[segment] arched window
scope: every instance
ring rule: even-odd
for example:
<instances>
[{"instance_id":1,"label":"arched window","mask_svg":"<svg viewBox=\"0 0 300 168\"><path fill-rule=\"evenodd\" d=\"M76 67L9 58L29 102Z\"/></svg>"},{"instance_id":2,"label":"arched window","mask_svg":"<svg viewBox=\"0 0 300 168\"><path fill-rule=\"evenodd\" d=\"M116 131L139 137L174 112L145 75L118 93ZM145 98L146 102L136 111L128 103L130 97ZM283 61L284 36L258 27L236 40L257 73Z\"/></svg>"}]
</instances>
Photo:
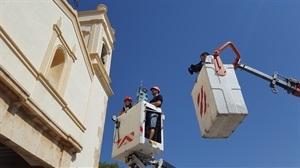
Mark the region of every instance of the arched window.
<instances>
[{"instance_id":1,"label":"arched window","mask_svg":"<svg viewBox=\"0 0 300 168\"><path fill-rule=\"evenodd\" d=\"M104 66L106 64L108 55L108 51L105 44L103 44L102 49L101 55L101 59Z\"/></svg>"},{"instance_id":2,"label":"arched window","mask_svg":"<svg viewBox=\"0 0 300 168\"><path fill-rule=\"evenodd\" d=\"M64 51L60 48L58 48L55 52L53 59L49 68L49 72L47 77L50 84L56 89L59 87L59 83L61 79L62 74L64 69L65 61L65 56Z\"/></svg>"}]
</instances>

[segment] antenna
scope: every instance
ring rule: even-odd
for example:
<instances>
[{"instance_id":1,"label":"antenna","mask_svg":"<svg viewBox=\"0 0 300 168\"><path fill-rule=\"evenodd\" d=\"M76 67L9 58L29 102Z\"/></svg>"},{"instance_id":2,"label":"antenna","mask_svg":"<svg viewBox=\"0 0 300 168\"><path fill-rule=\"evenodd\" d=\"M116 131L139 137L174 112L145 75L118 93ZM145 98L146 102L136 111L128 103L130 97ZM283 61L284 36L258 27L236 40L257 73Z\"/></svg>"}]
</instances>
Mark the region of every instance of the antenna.
<instances>
[{"instance_id":1,"label":"antenna","mask_svg":"<svg viewBox=\"0 0 300 168\"><path fill-rule=\"evenodd\" d=\"M143 80L141 80L140 89L142 86Z\"/></svg>"},{"instance_id":2,"label":"antenna","mask_svg":"<svg viewBox=\"0 0 300 168\"><path fill-rule=\"evenodd\" d=\"M148 100L148 96L146 92L147 92L147 89L142 87L142 85L143 81L142 80L140 86L136 95L137 97L137 103L143 100L143 101L147 101Z\"/></svg>"},{"instance_id":3,"label":"antenna","mask_svg":"<svg viewBox=\"0 0 300 168\"><path fill-rule=\"evenodd\" d=\"M78 1L80 0L73 0L73 2L74 6L78 8L78 3L79 5Z\"/></svg>"}]
</instances>

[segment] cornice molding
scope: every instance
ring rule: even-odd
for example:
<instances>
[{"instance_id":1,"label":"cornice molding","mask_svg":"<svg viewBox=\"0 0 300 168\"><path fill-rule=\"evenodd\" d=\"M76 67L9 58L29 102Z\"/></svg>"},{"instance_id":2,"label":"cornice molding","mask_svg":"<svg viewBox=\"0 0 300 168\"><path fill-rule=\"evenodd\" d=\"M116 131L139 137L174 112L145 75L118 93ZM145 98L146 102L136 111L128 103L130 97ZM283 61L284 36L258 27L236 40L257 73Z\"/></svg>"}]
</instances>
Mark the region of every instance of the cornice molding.
<instances>
[{"instance_id":1,"label":"cornice molding","mask_svg":"<svg viewBox=\"0 0 300 168\"><path fill-rule=\"evenodd\" d=\"M95 73L93 69L93 67L91 61L89 57L89 53L85 44L84 40L83 33L81 30L80 24L77 17L77 11L76 11L71 7L67 1L68 0L54 0L54 1L59 8L65 13L68 18L72 21L74 28L75 33L78 39L78 42L83 53L83 57L86 64L86 66L90 76L90 79L92 79Z\"/></svg>"},{"instance_id":2,"label":"cornice molding","mask_svg":"<svg viewBox=\"0 0 300 168\"><path fill-rule=\"evenodd\" d=\"M74 53L73 50L75 50L75 45L72 50L71 48L70 48L62 34L62 30L61 32L59 25L58 24L54 24L53 27L53 29L56 33L62 44L66 49L68 53L68 54L72 59L74 63L76 59L77 61L77 58Z\"/></svg>"},{"instance_id":3,"label":"cornice molding","mask_svg":"<svg viewBox=\"0 0 300 168\"><path fill-rule=\"evenodd\" d=\"M31 116L33 122L40 126L40 128L47 132L51 134L53 134L55 139L59 140L58 143L61 144L71 151L77 153L82 151L82 145L69 134L68 134L51 119L41 108L39 108L32 98L31 98L29 93L6 71L4 67L0 65L0 90L1 90L13 101L15 106L23 110L29 115Z\"/></svg>"},{"instance_id":4,"label":"cornice molding","mask_svg":"<svg viewBox=\"0 0 300 168\"><path fill-rule=\"evenodd\" d=\"M94 62L92 64L95 71L96 75L98 79L102 85L105 91L108 96L112 96L113 94L113 92L110 86L111 80L105 69L105 67L100 59L100 55L99 57L98 53L91 53L91 57L92 59L96 59L96 61L92 61Z\"/></svg>"},{"instance_id":5,"label":"cornice molding","mask_svg":"<svg viewBox=\"0 0 300 168\"><path fill-rule=\"evenodd\" d=\"M40 73L39 72L31 63L24 54L16 45L13 41L3 29L0 25L0 36L3 40L10 48L15 54L23 64L34 77L42 84L59 104L66 113L79 128L83 133L86 129L82 122L73 114L75 113L71 111L67 104L57 91L56 91L48 81L44 75Z\"/></svg>"},{"instance_id":6,"label":"cornice molding","mask_svg":"<svg viewBox=\"0 0 300 168\"><path fill-rule=\"evenodd\" d=\"M113 51L114 49L114 45L112 40L115 40L114 35L115 34L111 34L115 32L111 32L113 31L109 29L109 25L107 25L105 21L102 19L92 19L90 20L80 21L81 24L101 24L104 28L105 34L112 36L112 38L108 38L109 43L112 49Z\"/></svg>"},{"instance_id":7,"label":"cornice molding","mask_svg":"<svg viewBox=\"0 0 300 168\"><path fill-rule=\"evenodd\" d=\"M67 104L57 91L56 91L43 74L39 73L38 79L41 83L47 90L52 96L54 98L55 98L65 112L72 120L80 129L83 133L86 129L82 122L76 117L72 111L68 106Z\"/></svg>"}]
</instances>

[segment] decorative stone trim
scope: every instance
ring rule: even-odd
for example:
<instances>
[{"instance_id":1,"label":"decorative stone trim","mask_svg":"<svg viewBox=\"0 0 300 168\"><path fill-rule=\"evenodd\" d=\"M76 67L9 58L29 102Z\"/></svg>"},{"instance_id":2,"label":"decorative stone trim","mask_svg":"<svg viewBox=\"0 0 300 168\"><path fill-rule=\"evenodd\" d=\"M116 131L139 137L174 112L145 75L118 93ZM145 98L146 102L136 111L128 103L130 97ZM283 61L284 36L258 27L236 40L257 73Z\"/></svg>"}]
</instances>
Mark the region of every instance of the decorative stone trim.
<instances>
[{"instance_id":1,"label":"decorative stone trim","mask_svg":"<svg viewBox=\"0 0 300 168\"><path fill-rule=\"evenodd\" d=\"M85 61L87 69L89 73L90 77L90 79L92 79L95 73L92 67L91 61L89 57L89 53L85 44L83 34L80 27L80 24L77 18L77 11L72 8L66 0L54 0L54 1L60 9L61 8L72 22L74 27L74 31L75 31L78 38L79 46L82 49L84 61Z\"/></svg>"},{"instance_id":2,"label":"decorative stone trim","mask_svg":"<svg viewBox=\"0 0 300 168\"><path fill-rule=\"evenodd\" d=\"M61 106L62 108L77 126L84 132L86 129L82 122L78 119L67 105L67 104L64 100L59 94L52 86L48 81L44 75L40 73L39 72L30 62L22 52L16 45L10 37L6 33L0 25L0 36L6 43L21 61L28 70L36 79L40 81L53 97ZM30 94L25 91L25 89L23 89L23 92L26 92L28 95L25 97L29 97ZM0 66L1 71L4 71L4 67Z\"/></svg>"},{"instance_id":3,"label":"decorative stone trim","mask_svg":"<svg viewBox=\"0 0 300 168\"><path fill-rule=\"evenodd\" d=\"M38 79L49 92L61 106L62 108L66 113L79 128L84 132L86 129L84 125L81 122L74 114L71 109L67 106L67 104L57 91L56 91L43 74L40 73L38 77Z\"/></svg>"},{"instance_id":4,"label":"decorative stone trim","mask_svg":"<svg viewBox=\"0 0 300 168\"><path fill-rule=\"evenodd\" d=\"M106 35L113 35L112 32L108 32L110 31L108 27L108 26L103 19L94 19L92 20L84 21L80 21L81 24L99 24L103 25L104 29ZM108 38L109 45L113 48L111 49L114 50L114 45L112 40L110 39L112 38ZM113 39L114 41L114 38Z\"/></svg>"},{"instance_id":5,"label":"decorative stone trim","mask_svg":"<svg viewBox=\"0 0 300 168\"><path fill-rule=\"evenodd\" d=\"M0 65L0 88L6 95L10 97L12 101L14 101L15 106L25 111L30 115L34 116L33 122L40 126L40 128L54 135L55 139L57 139L59 143L68 148L71 152L76 153L80 152L82 149L82 147L77 140L76 140L69 134L68 134L53 121L43 110L38 107L36 103L32 100L29 94L4 68L4 67Z\"/></svg>"},{"instance_id":6,"label":"decorative stone trim","mask_svg":"<svg viewBox=\"0 0 300 168\"><path fill-rule=\"evenodd\" d=\"M53 30L57 33L57 36L61 42L61 44L65 47L67 51L69 56L72 58L72 59L74 63L76 59L77 61L77 59L74 53L72 52L75 51L75 45L72 50L71 48L70 48L67 43L65 39L62 35L62 31L60 29L58 24L54 24L53 26Z\"/></svg>"},{"instance_id":7,"label":"decorative stone trim","mask_svg":"<svg viewBox=\"0 0 300 168\"><path fill-rule=\"evenodd\" d=\"M102 85L105 91L108 96L112 96L113 94L113 92L109 84L110 84L111 80L107 73L105 69L105 67L102 62L99 58L100 58L98 54L99 53L92 53L91 55L91 59L94 60L94 59L97 61L93 61L93 63L92 64L95 71L96 75L98 79Z\"/></svg>"}]
</instances>

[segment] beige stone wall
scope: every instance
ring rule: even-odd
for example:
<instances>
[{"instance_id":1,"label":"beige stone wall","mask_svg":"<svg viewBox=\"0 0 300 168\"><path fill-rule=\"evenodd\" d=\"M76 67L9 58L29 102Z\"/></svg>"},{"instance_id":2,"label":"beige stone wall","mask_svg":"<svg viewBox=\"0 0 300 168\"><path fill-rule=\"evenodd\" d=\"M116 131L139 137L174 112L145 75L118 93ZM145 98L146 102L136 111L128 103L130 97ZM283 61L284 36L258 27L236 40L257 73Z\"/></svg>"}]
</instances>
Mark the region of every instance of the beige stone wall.
<instances>
[{"instance_id":1,"label":"beige stone wall","mask_svg":"<svg viewBox=\"0 0 300 168\"><path fill-rule=\"evenodd\" d=\"M0 45L1 50L0 55L0 142L15 151L32 166L53 167L98 167L108 99L113 93L109 85L110 81L109 74L114 38L114 34L102 5L79 22L77 14L66 1L58 0L41 1L37 0L29 1L8 1L0 0L1 5L0 16ZM91 20L91 17L97 20L93 27L99 32L90 33L89 38L85 39L84 34L84 24ZM54 63L58 63L63 62L57 69L61 71L61 76L51 69ZM104 65L101 59L103 43L107 50L105 57L106 61ZM93 47L89 48L86 44L85 40L89 41L89 44L93 43Z\"/></svg>"},{"instance_id":2,"label":"beige stone wall","mask_svg":"<svg viewBox=\"0 0 300 168\"><path fill-rule=\"evenodd\" d=\"M34 113L24 106L20 104L21 99L18 95L11 90L14 86L7 86L1 81L0 100L0 141L4 144L12 149L20 155L29 163L33 166L54 167L67 167L70 165L72 152L68 150L66 151L63 144L59 142L59 138L53 131L49 129L44 125L43 121L34 115ZM1 79L6 78L2 74ZM10 81L7 78L6 81Z\"/></svg>"}]
</instances>

